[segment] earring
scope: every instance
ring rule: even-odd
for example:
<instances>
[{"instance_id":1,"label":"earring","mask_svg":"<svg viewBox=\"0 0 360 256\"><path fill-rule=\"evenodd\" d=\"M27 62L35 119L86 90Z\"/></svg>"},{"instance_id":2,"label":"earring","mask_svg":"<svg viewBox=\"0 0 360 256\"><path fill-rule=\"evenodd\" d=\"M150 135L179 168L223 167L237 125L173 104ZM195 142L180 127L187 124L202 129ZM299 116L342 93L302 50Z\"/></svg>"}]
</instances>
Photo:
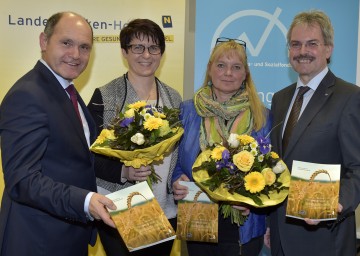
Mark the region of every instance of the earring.
<instances>
[{"instance_id":1,"label":"earring","mask_svg":"<svg viewBox=\"0 0 360 256\"><path fill-rule=\"evenodd\" d=\"M210 79L207 83L208 86L212 86L213 84L211 80Z\"/></svg>"}]
</instances>

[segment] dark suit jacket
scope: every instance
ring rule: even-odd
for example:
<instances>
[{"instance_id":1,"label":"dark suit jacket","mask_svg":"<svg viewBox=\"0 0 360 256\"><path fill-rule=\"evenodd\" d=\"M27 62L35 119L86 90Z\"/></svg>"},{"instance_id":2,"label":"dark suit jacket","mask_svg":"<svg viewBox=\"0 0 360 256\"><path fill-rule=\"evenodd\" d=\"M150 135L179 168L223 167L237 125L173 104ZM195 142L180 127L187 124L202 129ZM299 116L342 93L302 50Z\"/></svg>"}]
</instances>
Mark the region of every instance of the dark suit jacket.
<instances>
[{"instance_id":1,"label":"dark suit jacket","mask_svg":"<svg viewBox=\"0 0 360 256\"><path fill-rule=\"evenodd\" d=\"M65 91L52 73L39 61L33 69L15 83L4 98L0 110L1 147L5 187L0 214L0 249L1 255L87 255L87 248L90 241L94 242L94 231L84 212L84 203L86 195L91 191L96 191L96 185L93 167L93 157L88 148L82 126ZM90 128L91 142L96 138L96 129L93 121L83 101L78 94L78 100L83 110Z\"/></svg>"},{"instance_id":2,"label":"dark suit jacket","mask_svg":"<svg viewBox=\"0 0 360 256\"><path fill-rule=\"evenodd\" d=\"M276 256L281 245L286 255L295 256L314 255L318 256L323 255L329 256L334 255L355 255L355 244L356 240L354 211L358 205L360 196L360 108L360 88L336 77L330 70L321 82L301 116L290 139L285 155L282 151L282 132L285 118L297 84L290 85L274 95L272 103L272 111L274 118L274 129L270 135L274 149L284 160L291 171L293 160L327 164L341 164L341 182L339 202L344 208L337 222L322 222L316 226L309 226L304 221L285 217L286 201L270 214L270 226L272 255Z\"/></svg>"}]
</instances>

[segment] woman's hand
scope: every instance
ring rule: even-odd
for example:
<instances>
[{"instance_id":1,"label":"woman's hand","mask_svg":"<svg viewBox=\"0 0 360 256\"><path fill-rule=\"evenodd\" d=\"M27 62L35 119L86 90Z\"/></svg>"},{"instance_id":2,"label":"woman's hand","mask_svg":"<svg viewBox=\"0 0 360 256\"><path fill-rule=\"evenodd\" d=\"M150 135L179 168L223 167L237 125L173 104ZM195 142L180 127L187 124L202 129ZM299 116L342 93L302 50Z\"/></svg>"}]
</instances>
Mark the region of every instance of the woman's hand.
<instances>
[{"instance_id":1,"label":"woman's hand","mask_svg":"<svg viewBox=\"0 0 360 256\"><path fill-rule=\"evenodd\" d=\"M270 239L270 229L271 228L267 227L266 232L264 235L264 245L269 249L271 248Z\"/></svg>"},{"instance_id":2,"label":"woman's hand","mask_svg":"<svg viewBox=\"0 0 360 256\"><path fill-rule=\"evenodd\" d=\"M122 177L123 177L130 181L146 181L148 176L151 174L151 166L142 166L139 168L128 167L124 165L123 164L122 173Z\"/></svg>"},{"instance_id":3,"label":"woman's hand","mask_svg":"<svg viewBox=\"0 0 360 256\"><path fill-rule=\"evenodd\" d=\"M190 179L184 174L182 174L179 179L178 179L173 183L172 188L173 186L174 199L176 200L180 200L184 198L185 198L188 193L188 187L184 186L179 184L179 181L190 181Z\"/></svg>"}]
</instances>

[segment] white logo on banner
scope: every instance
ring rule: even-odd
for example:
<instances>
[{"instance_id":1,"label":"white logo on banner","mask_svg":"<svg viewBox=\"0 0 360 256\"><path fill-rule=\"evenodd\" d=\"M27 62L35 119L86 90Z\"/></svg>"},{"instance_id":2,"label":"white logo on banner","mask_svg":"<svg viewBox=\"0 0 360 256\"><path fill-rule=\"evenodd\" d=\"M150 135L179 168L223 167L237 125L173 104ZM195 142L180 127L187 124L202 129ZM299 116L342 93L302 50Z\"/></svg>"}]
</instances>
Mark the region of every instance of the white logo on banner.
<instances>
[{"instance_id":1,"label":"white logo on banner","mask_svg":"<svg viewBox=\"0 0 360 256\"><path fill-rule=\"evenodd\" d=\"M287 31L286 27L280 22L278 18L282 10L277 7L274 13L275 14L271 14L263 11L257 10L250 10L240 11L229 16L222 22L216 30L213 36L211 45L210 50L214 47L217 38L219 38L223 30L230 24L234 21L243 17L250 16L256 16L264 18L270 20L262 35L258 43L254 45L250 40L245 32L241 33L237 38L246 42L246 46L249 52L253 56L258 56L262 49L265 43L274 27L274 26L278 27L284 36L286 42L286 37Z\"/></svg>"}]
</instances>

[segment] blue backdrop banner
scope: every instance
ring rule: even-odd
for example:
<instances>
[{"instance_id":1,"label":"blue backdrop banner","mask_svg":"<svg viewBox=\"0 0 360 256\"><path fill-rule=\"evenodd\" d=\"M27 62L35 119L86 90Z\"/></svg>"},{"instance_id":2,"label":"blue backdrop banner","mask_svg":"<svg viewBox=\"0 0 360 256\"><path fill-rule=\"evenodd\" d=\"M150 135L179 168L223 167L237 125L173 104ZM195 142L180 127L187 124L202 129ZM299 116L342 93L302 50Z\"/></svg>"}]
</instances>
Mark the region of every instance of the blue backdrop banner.
<instances>
[{"instance_id":1,"label":"blue backdrop banner","mask_svg":"<svg viewBox=\"0 0 360 256\"><path fill-rule=\"evenodd\" d=\"M292 69L288 59L286 35L293 17L299 12L312 9L322 10L330 16L335 32L335 45L329 68L338 76L355 84L356 78L359 9L359 0L348 0L345 4L341 4L337 1L317 0L304 0L297 2L282 0L197 0L196 5L195 62L195 91L201 86L203 81L209 56L217 37L237 38L246 41L247 45L248 63L259 94L266 106L270 107L273 93L297 80L297 75Z\"/></svg>"}]
</instances>

